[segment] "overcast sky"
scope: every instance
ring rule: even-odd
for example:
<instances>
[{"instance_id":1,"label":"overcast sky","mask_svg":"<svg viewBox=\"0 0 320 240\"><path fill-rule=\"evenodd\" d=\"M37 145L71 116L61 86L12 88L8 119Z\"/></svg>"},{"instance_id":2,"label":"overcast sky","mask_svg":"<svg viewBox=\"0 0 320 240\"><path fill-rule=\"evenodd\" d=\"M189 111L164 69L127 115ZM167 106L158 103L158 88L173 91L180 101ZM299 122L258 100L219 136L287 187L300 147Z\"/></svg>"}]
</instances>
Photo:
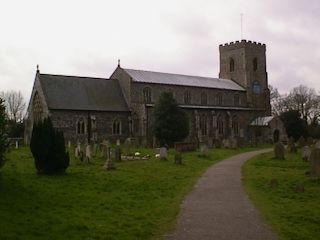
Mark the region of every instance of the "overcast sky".
<instances>
[{"instance_id":1,"label":"overcast sky","mask_svg":"<svg viewBox=\"0 0 320 240\"><path fill-rule=\"evenodd\" d=\"M0 0L0 91L21 91L28 103L33 85L37 63L42 73L109 78L121 58L121 67L126 68L211 77L219 77L219 45L237 40L246 39L266 44L267 67L269 83L283 94L302 84L306 85L320 91L320 1L315 0L148 0L29 0ZM243 13L242 29L241 33L241 13Z\"/></svg>"}]
</instances>

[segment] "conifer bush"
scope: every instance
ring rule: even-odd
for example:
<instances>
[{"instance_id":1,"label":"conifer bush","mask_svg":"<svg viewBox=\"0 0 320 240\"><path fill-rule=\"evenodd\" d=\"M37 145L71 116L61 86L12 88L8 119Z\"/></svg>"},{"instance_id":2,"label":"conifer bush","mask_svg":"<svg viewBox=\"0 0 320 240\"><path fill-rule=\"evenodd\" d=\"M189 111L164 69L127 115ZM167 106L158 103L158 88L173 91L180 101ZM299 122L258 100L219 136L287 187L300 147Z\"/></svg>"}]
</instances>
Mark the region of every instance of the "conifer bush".
<instances>
[{"instance_id":1,"label":"conifer bush","mask_svg":"<svg viewBox=\"0 0 320 240\"><path fill-rule=\"evenodd\" d=\"M0 168L3 166L6 160L5 154L8 148L8 144L6 131L6 127L5 110L4 102L0 97Z\"/></svg>"},{"instance_id":2,"label":"conifer bush","mask_svg":"<svg viewBox=\"0 0 320 240\"><path fill-rule=\"evenodd\" d=\"M69 154L66 150L64 137L62 132L54 129L51 122L50 118L45 118L44 120L34 124L31 137L30 148L32 153L35 160L35 165L38 174L43 174L50 175L64 172L69 165Z\"/></svg>"}]
</instances>

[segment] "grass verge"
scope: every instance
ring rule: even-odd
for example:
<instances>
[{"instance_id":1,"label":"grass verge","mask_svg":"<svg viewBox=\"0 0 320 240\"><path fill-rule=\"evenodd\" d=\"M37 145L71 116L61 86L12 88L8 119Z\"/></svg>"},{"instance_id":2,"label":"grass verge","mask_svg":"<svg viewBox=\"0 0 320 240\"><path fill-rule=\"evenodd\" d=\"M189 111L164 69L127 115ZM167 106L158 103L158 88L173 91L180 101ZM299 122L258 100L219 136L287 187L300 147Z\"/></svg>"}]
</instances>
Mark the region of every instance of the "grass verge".
<instances>
[{"instance_id":1,"label":"grass verge","mask_svg":"<svg viewBox=\"0 0 320 240\"><path fill-rule=\"evenodd\" d=\"M309 163L301 161L301 152L295 153L286 153L285 160L273 159L273 152L260 155L253 158L246 162L242 169L243 183L246 190L249 196L253 201L254 205L258 208L262 216L281 239L308 240L315 240L320 238L320 180L311 180L306 173L309 169ZM278 183L278 187L270 187L270 181L275 178ZM304 191L296 191L296 184L301 183L304 187Z\"/></svg>"},{"instance_id":2,"label":"grass verge","mask_svg":"<svg viewBox=\"0 0 320 240\"><path fill-rule=\"evenodd\" d=\"M71 149L70 165L65 174L50 176L37 176L34 161L28 147L22 147L17 150L13 149L8 156L9 160L1 170L0 177L0 239L4 240L71 239L83 240L122 239L161 239L163 234L174 230L182 197L191 190L195 182L208 167L221 160L236 154L256 149L248 148L233 150L229 149L211 149L208 158L199 157L199 152L182 153L182 165L176 165L173 160L175 151L169 150L169 158L166 162L153 157L149 160L119 162L115 163L117 170L113 171L105 171L102 167L106 161L102 158L96 157L89 163L75 160ZM143 155L148 154L154 156L154 149L139 149Z\"/></svg>"}]
</instances>

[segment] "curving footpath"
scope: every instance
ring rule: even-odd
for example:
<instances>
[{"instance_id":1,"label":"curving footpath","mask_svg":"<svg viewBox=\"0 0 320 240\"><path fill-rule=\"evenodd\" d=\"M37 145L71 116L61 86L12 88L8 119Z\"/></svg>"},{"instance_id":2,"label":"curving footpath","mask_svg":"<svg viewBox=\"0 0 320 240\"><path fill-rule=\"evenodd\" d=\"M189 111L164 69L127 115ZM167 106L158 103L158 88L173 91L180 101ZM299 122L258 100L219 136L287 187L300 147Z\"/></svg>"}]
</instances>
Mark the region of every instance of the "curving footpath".
<instances>
[{"instance_id":1,"label":"curving footpath","mask_svg":"<svg viewBox=\"0 0 320 240\"><path fill-rule=\"evenodd\" d=\"M241 175L241 166L250 158L256 155L273 150L271 148L262 150L240 154L226 159L214 165L206 171L202 177L197 182L194 188L184 199L181 208L179 219L178 228L174 233L165 235L163 239L170 240L272 240L277 239L276 235L268 229L267 225L262 220L246 194L242 186Z\"/></svg>"}]
</instances>

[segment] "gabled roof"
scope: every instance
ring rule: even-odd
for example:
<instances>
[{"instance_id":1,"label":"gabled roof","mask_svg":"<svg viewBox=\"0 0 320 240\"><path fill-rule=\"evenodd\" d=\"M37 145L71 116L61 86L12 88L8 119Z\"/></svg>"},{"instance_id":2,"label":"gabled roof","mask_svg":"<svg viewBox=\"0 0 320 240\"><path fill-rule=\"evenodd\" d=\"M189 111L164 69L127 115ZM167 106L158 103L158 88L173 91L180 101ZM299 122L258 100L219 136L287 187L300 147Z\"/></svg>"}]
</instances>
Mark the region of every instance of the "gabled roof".
<instances>
[{"instance_id":1,"label":"gabled roof","mask_svg":"<svg viewBox=\"0 0 320 240\"><path fill-rule=\"evenodd\" d=\"M67 76L43 74L38 73L38 75L45 97L49 109L80 110L105 111L130 111L119 84L117 80L97 78Z\"/></svg>"},{"instance_id":2,"label":"gabled roof","mask_svg":"<svg viewBox=\"0 0 320 240\"><path fill-rule=\"evenodd\" d=\"M266 117L258 117L252 121L249 125L250 126L268 126L271 121L274 117L275 116L268 116Z\"/></svg>"},{"instance_id":3,"label":"gabled roof","mask_svg":"<svg viewBox=\"0 0 320 240\"><path fill-rule=\"evenodd\" d=\"M157 72L147 71L128 69L122 69L129 74L134 82L153 83L158 84L179 85L183 86L200 87L208 88L225 89L230 90L245 91L245 89L233 81L228 79L214 78L194 76L175 74Z\"/></svg>"}]
</instances>

